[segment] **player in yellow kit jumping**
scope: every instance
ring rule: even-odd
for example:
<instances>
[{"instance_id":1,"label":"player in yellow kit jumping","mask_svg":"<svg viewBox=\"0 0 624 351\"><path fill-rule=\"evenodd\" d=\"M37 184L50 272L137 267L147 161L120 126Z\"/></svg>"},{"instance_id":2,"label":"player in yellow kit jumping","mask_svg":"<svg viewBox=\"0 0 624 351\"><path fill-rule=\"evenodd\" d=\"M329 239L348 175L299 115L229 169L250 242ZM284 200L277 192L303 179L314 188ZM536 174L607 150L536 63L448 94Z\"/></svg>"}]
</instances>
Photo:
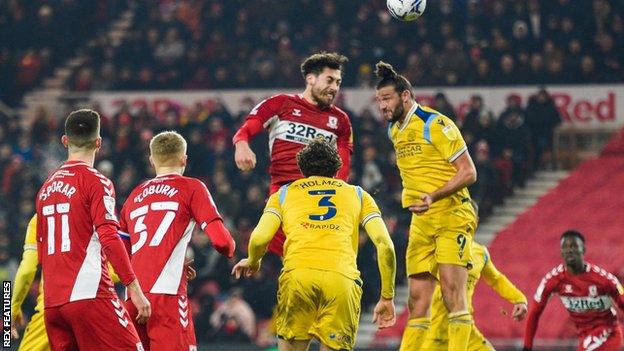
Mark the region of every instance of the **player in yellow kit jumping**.
<instances>
[{"instance_id":1,"label":"player in yellow kit jumping","mask_svg":"<svg viewBox=\"0 0 624 351\"><path fill-rule=\"evenodd\" d=\"M321 350L351 350L354 344L359 320L362 289L362 282L356 263L360 223L364 228L378 251L378 264L381 275L381 297L374 310L374 318L379 328L391 327L396 321L393 300L396 263L393 245L378 208L371 196L359 187L350 185L341 180L333 178L340 167L341 161L335 148L323 141L313 141L297 154L297 164L305 177L284 186L270 197L261 218L250 239L249 246L249 258L241 260L233 269L233 274L248 276L259 269L261 259L271 239L281 225L286 237L284 249L284 266L279 281L276 324L279 351L307 350L313 337L322 343Z\"/></svg>"},{"instance_id":2,"label":"player in yellow kit jumping","mask_svg":"<svg viewBox=\"0 0 624 351\"><path fill-rule=\"evenodd\" d=\"M382 116L389 122L388 135L393 144L403 185L402 206L412 212L406 259L406 268L409 279L409 318L401 343L401 351L418 350L429 325L429 309L437 280L439 280L445 304L449 311L449 349L455 351L466 350L473 322L466 301L466 287L471 260L471 246L476 223L476 216L470 203L470 195L466 187L476 181L476 169L459 130L451 119L430 108L420 105L415 101L411 84L404 76L400 75L387 63L378 62L376 72L379 79L376 88L376 97Z\"/></svg>"}]
</instances>

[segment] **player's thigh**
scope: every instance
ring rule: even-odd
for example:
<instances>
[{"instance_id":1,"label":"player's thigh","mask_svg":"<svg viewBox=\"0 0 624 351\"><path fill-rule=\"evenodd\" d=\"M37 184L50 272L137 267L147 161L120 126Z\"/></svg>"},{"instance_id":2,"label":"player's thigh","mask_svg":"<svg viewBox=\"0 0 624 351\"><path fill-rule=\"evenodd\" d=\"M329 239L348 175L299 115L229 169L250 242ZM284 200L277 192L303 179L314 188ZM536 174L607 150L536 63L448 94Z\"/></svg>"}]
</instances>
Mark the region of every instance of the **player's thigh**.
<instances>
[{"instance_id":1,"label":"player's thigh","mask_svg":"<svg viewBox=\"0 0 624 351\"><path fill-rule=\"evenodd\" d=\"M282 272L279 278L279 284L275 319L276 331L279 338L289 341L298 340L310 340L309 331L315 320L320 304L319 296L320 286L319 276L314 274L313 270L305 269L295 269L288 271Z\"/></svg>"},{"instance_id":2,"label":"player's thigh","mask_svg":"<svg viewBox=\"0 0 624 351\"><path fill-rule=\"evenodd\" d=\"M146 294L153 308L152 315L147 323L147 333L149 340L149 347L150 351L177 351L181 350L186 351L196 348L196 344L190 344L189 334L192 333L194 338L194 327L191 321L191 315L187 297L182 295Z\"/></svg>"},{"instance_id":3,"label":"player's thigh","mask_svg":"<svg viewBox=\"0 0 624 351\"><path fill-rule=\"evenodd\" d=\"M472 329L469 340L467 351L493 351L495 350L493 346L483 335L476 327L473 323Z\"/></svg>"},{"instance_id":4,"label":"player's thigh","mask_svg":"<svg viewBox=\"0 0 624 351\"><path fill-rule=\"evenodd\" d=\"M70 322L80 349L83 350L101 351L122 350L127 351L132 350L143 351L143 347L128 313L125 308L123 303L117 298L96 298L71 302L63 306L63 316Z\"/></svg>"},{"instance_id":5,"label":"player's thigh","mask_svg":"<svg viewBox=\"0 0 624 351\"><path fill-rule=\"evenodd\" d=\"M439 220L440 225L437 229L435 244L435 250L436 262L439 264L447 264L458 265L464 267L470 267L473 237L476 226L476 221L473 216L469 216L451 211L440 215Z\"/></svg>"},{"instance_id":6,"label":"player's thigh","mask_svg":"<svg viewBox=\"0 0 624 351\"><path fill-rule=\"evenodd\" d=\"M46 351L50 350L49 342L45 326L43 312L37 311L32 317L25 330L18 350L23 351Z\"/></svg>"},{"instance_id":7,"label":"player's thigh","mask_svg":"<svg viewBox=\"0 0 624 351\"><path fill-rule=\"evenodd\" d=\"M64 306L48 308L44 309L44 318L46 331L48 335L48 339L51 349L54 350L71 351L78 350L78 344L70 323L63 315L61 310Z\"/></svg>"},{"instance_id":8,"label":"player's thigh","mask_svg":"<svg viewBox=\"0 0 624 351\"><path fill-rule=\"evenodd\" d=\"M360 315L362 290L362 280L349 278L339 273L326 271L324 272L319 273L323 278L322 289L322 307L319 311L318 318L312 328L310 333L313 335L323 344L334 350L340 350L344 349L349 350L353 348L357 332Z\"/></svg>"},{"instance_id":9,"label":"player's thigh","mask_svg":"<svg viewBox=\"0 0 624 351\"><path fill-rule=\"evenodd\" d=\"M428 273L435 274L435 228L432 224L430 216L419 216L414 214L412 217L409 230L408 245L406 251L406 267L407 275L411 276L422 273Z\"/></svg>"}]
</instances>

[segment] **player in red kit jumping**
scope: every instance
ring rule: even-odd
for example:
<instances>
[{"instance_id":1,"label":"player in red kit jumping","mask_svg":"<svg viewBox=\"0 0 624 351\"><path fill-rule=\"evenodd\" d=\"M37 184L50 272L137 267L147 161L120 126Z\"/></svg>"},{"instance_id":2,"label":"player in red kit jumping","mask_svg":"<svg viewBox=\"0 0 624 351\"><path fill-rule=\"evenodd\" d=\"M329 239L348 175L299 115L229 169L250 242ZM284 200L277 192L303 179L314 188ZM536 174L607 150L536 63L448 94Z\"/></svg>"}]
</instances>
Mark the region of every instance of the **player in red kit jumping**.
<instances>
[{"instance_id":1,"label":"player in red kit jumping","mask_svg":"<svg viewBox=\"0 0 624 351\"><path fill-rule=\"evenodd\" d=\"M579 351L618 351L622 346L622 334L616 313L616 305L624 311L624 290L622 286L614 275L595 265L589 263L584 260L585 246L585 239L581 233L571 230L563 233L561 237L561 253L564 263L552 269L541 281L529 310L524 340L524 350L531 350L540 315L544 309L550 296L554 294L558 295L562 301L577 329L579 338Z\"/></svg>"},{"instance_id":2,"label":"player in red kit jumping","mask_svg":"<svg viewBox=\"0 0 624 351\"><path fill-rule=\"evenodd\" d=\"M183 137L175 132L170 131L159 133L150 141L150 162L156 170L156 177L140 184L132 191L125 203L121 212L121 235L127 238L131 247L131 262L140 283L153 308L153 315L145 325L136 324L136 328L146 350L159 351L192 351L197 349L194 328L187 293L187 282L184 272L185 253L195 226L199 226L210 238L213 245L222 255L232 258L235 250L235 244L229 232L225 227L207 188L199 179L182 176L187 160L186 150L187 146ZM128 309L132 317L139 312L129 304Z\"/></svg>"},{"instance_id":3,"label":"player in red kit jumping","mask_svg":"<svg viewBox=\"0 0 624 351\"><path fill-rule=\"evenodd\" d=\"M301 65L301 71L306 84L304 92L298 95L279 94L264 100L255 106L233 138L235 149L235 161L239 170L248 171L256 166L256 156L249 146L249 141L264 129L268 131L271 162L269 170L270 178L270 195L279 190L281 186L303 177L296 163L296 154L311 141L317 138L324 138L337 148L343 164L335 177L346 181L350 171L350 159L353 149L352 130L348 115L333 104L341 86L343 65L347 62L347 57L338 54L322 52L306 58ZM269 246L269 251L282 256L285 237L280 230L275 236Z\"/></svg>"},{"instance_id":4,"label":"player in red kit jumping","mask_svg":"<svg viewBox=\"0 0 624 351\"><path fill-rule=\"evenodd\" d=\"M144 295L132 269L124 246L118 235L119 226L116 215L115 202L115 192L112 182L93 168L94 158L102 143L100 135L100 116L92 110L78 110L71 113L65 121L65 134L62 138L62 143L68 150L68 160L47 179L37 194L37 248L45 283L44 303L45 309L44 318L50 344L52 350L144 350L141 342L124 306L117 296L106 265L108 259L128 291L132 303L139 312L136 317L137 323L145 323L151 314L150 304Z\"/></svg>"}]
</instances>

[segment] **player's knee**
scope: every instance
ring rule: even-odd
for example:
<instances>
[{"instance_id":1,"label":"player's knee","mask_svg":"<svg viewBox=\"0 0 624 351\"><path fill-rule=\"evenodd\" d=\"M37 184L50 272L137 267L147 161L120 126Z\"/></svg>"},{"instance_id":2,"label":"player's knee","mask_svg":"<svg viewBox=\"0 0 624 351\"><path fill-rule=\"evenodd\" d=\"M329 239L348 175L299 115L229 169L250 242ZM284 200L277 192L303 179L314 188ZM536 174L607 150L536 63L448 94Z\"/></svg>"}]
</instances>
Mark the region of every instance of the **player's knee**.
<instances>
[{"instance_id":1,"label":"player's knee","mask_svg":"<svg viewBox=\"0 0 624 351\"><path fill-rule=\"evenodd\" d=\"M443 301L445 305L449 311L456 311L460 310L465 309L465 292L459 287L455 285L451 285L450 287L442 288L442 293Z\"/></svg>"}]
</instances>

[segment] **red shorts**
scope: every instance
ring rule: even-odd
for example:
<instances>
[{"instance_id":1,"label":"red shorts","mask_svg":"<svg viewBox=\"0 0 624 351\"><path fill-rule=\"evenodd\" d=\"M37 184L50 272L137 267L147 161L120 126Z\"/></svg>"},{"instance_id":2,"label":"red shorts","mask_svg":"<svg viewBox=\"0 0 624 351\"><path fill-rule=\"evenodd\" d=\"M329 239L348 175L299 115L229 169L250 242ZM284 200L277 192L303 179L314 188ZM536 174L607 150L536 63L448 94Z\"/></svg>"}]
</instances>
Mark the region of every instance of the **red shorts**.
<instances>
[{"instance_id":1,"label":"red shorts","mask_svg":"<svg viewBox=\"0 0 624 351\"><path fill-rule=\"evenodd\" d=\"M60 306L45 308L44 318L51 350L103 350L121 350L126 351L133 350L140 351L144 350L131 319L123 304L119 299L97 298L70 302Z\"/></svg>"},{"instance_id":2,"label":"red shorts","mask_svg":"<svg viewBox=\"0 0 624 351\"><path fill-rule=\"evenodd\" d=\"M579 336L579 351L617 351L621 350L622 344L622 333L619 326L614 326L616 327L598 328Z\"/></svg>"},{"instance_id":3,"label":"red shorts","mask_svg":"<svg viewBox=\"0 0 624 351\"><path fill-rule=\"evenodd\" d=\"M152 309L152 314L147 323L142 325L135 323L136 329L146 351L197 351L197 345L191 311L190 304L186 295L172 295L145 293L145 295L150 302ZM136 317L138 312L132 302L128 300L126 306L133 321L136 321Z\"/></svg>"},{"instance_id":4,"label":"red shorts","mask_svg":"<svg viewBox=\"0 0 624 351\"><path fill-rule=\"evenodd\" d=\"M281 257L283 256L283 246L285 242L285 236L281 228L280 228L275 235L269 245L267 250ZM271 183L269 191L269 195L273 194L279 190L281 186L288 183Z\"/></svg>"}]
</instances>

